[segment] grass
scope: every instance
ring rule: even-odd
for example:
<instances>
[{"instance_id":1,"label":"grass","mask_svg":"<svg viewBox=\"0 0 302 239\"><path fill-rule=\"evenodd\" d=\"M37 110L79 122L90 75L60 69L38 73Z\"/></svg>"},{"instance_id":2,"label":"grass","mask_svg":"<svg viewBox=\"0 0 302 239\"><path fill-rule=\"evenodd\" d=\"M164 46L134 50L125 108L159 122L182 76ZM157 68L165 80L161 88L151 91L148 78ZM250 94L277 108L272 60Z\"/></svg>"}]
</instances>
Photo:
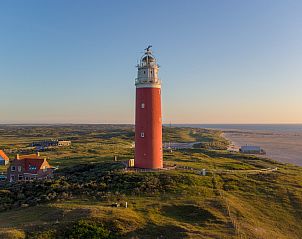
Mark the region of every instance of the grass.
<instances>
[{"instance_id":1,"label":"grass","mask_svg":"<svg viewBox=\"0 0 302 239\"><path fill-rule=\"evenodd\" d=\"M218 131L187 128L164 128L164 141L179 142L207 142L199 148L179 150L164 153L164 159L166 163L195 169L191 170L178 169L169 171L144 173L119 171L115 168L113 159L116 154L119 162L133 157L134 151L132 146L134 129L130 126L96 125L76 125L72 126L48 126L30 127L2 126L5 130L0 131L0 148L7 150L17 150L9 156L27 149L31 141L49 138L72 139L72 146L67 148L57 148L41 153L50 159L50 163L60 167L60 172L65 175L61 182L66 184L66 194L74 193L66 198L61 197L33 206L9 209L0 213L0 238L40 238L60 238L57 233L80 220L91 220L102 223L112 230L118 232L121 238L273 238L302 238L302 168L291 165L280 164L271 160L216 149L218 145L222 146L227 143L220 135ZM224 174L222 170L248 170L268 168L278 167L277 171L266 174ZM13 191L9 188L0 193L1 204ZM204 168L211 172L204 176L199 176L198 171ZM119 202L122 206L117 208L110 205ZM57 186L52 185L53 190L59 193ZM79 184L83 189L75 191ZM124 207L126 201L129 208Z\"/></svg>"}]
</instances>

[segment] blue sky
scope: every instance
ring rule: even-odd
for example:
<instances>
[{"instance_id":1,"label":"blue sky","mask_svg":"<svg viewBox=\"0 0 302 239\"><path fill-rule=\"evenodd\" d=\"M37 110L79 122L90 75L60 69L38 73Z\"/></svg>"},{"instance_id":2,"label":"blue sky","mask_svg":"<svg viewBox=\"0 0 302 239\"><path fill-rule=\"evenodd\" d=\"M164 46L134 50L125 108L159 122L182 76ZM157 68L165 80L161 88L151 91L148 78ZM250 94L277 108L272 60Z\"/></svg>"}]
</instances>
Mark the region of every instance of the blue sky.
<instances>
[{"instance_id":1,"label":"blue sky","mask_svg":"<svg viewBox=\"0 0 302 239\"><path fill-rule=\"evenodd\" d=\"M146 46L151 44L160 65L160 77L163 82L163 120L167 123L302 123L302 1L264 0L244 1L240 0L140 1L133 0L129 1L40 0L2 0L0 4L0 123L134 123L134 113L136 64Z\"/></svg>"}]
</instances>

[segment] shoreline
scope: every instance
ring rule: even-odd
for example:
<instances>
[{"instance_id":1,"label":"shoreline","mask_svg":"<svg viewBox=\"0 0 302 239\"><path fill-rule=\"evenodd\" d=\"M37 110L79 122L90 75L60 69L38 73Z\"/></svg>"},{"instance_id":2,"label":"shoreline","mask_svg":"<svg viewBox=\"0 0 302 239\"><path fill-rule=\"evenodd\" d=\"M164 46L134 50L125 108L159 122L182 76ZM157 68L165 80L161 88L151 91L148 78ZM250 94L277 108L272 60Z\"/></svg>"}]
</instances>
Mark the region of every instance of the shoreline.
<instances>
[{"instance_id":1,"label":"shoreline","mask_svg":"<svg viewBox=\"0 0 302 239\"><path fill-rule=\"evenodd\" d=\"M221 135L223 137L231 143L227 150L232 151L239 151L239 148L244 145L250 145L259 146L266 151L266 155L262 155L254 154L259 157L263 157L282 163L287 164L291 164L302 167L302 134L298 133L286 132L258 131L240 130L231 130L224 129Z\"/></svg>"}]
</instances>

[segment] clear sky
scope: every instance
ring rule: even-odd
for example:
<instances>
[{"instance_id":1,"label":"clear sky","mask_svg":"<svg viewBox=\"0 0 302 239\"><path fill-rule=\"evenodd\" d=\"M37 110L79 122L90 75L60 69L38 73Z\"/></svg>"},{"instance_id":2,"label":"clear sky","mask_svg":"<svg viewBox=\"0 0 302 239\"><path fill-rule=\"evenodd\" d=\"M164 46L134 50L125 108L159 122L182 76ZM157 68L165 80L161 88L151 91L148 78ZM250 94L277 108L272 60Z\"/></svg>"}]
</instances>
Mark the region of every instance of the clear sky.
<instances>
[{"instance_id":1,"label":"clear sky","mask_svg":"<svg viewBox=\"0 0 302 239\"><path fill-rule=\"evenodd\" d=\"M160 77L163 82L163 118L165 123L302 123L302 1L296 0L204 0L172 1L154 0L150 1L138 0L121 1L83 0L1 0L0 5L0 123L134 123L134 113L136 64L146 46L151 44L160 65Z\"/></svg>"}]
</instances>

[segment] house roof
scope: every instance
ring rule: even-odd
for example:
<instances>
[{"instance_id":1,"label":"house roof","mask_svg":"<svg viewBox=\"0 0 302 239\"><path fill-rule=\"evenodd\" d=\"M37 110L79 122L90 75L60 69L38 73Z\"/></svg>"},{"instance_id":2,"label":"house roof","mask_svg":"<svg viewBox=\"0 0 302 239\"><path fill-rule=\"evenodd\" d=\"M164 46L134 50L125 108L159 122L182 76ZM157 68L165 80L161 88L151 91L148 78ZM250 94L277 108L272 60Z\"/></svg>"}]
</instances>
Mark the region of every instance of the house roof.
<instances>
[{"instance_id":1,"label":"house roof","mask_svg":"<svg viewBox=\"0 0 302 239\"><path fill-rule=\"evenodd\" d=\"M42 169L42 166L44 166L47 168L51 168L51 167L47 161L46 158L41 157L37 154L31 154L29 155L19 155L16 160L23 165L25 172L35 174L40 170Z\"/></svg>"},{"instance_id":2,"label":"house roof","mask_svg":"<svg viewBox=\"0 0 302 239\"><path fill-rule=\"evenodd\" d=\"M9 160L8 156L2 151L4 150L0 150L0 157L4 159L5 160Z\"/></svg>"},{"instance_id":3,"label":"house roof","mask_svg":"<svg viewBox=\"0 0 302 239\"><path fill-rule=\"evenodd\" d=\"M45 160L40 158L33 159L29 158L25 158L24 161L24 167L25 171L28 171L32 173L37 173L38 170L40 170Z\"/></svg>"}]
</instances>

